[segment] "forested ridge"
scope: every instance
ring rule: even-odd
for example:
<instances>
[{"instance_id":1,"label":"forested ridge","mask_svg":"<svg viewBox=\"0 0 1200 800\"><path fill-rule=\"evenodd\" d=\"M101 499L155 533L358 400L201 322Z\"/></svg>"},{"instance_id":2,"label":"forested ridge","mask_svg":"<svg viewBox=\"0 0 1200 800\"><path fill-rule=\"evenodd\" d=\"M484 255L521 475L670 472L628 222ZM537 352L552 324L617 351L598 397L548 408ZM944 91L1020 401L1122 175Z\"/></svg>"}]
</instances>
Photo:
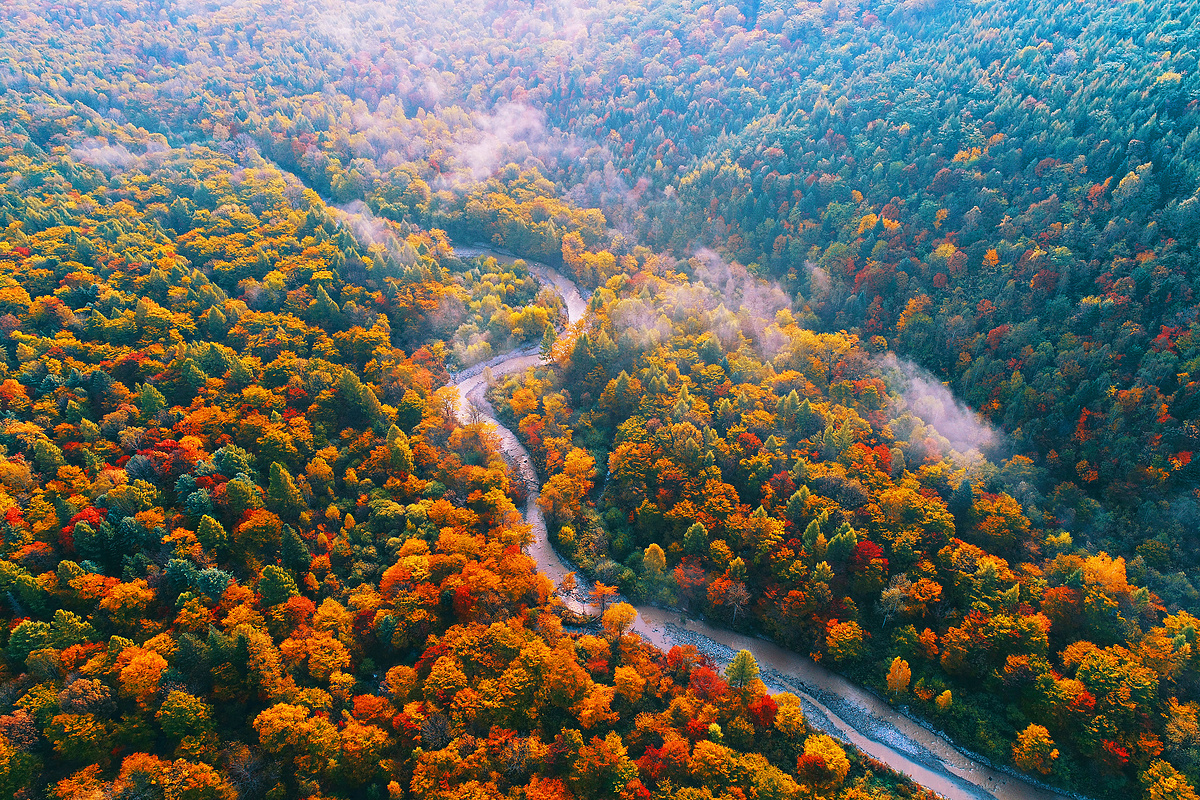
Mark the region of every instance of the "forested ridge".
<instances>
[{"instance_id":1,"label":"forested ridge","mask_svg":"<svg viewBox=\"0 0 1200 800\"><path fill-rule=\"evenodd\" d=\"M1200 766L1197 625L1195 279L1200 216L1195 7L1168 3L630 3L338 4L15 3L7 5L0 51L2 420L4 670L0 725L4 788L25 797L680 797L905 796L919 790L807 728L794 697L769 695L743 658L722 676L694 649L659 653L628 633L631 609L621 603L582 633L522 550L521 494L486 427L456 419L451 372L541 341L545 367L497 382L490 395L545 477L541 503L556 545L600 587L770 636L867 684L993 760L1095 796L1193 797ZM593 292L586 324L564 331L562 300L525 265L454 257L450 238L491 243L559 267Z\"/></svg>"}]
</instances>

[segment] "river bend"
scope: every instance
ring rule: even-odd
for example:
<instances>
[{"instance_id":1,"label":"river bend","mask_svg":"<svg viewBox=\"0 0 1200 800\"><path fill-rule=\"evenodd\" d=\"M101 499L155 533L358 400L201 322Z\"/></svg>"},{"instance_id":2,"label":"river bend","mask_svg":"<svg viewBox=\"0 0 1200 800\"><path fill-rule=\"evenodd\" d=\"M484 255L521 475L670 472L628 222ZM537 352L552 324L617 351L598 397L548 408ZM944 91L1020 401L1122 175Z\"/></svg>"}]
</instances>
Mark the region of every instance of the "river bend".
<instances>
[{"instance_id":1,"label":"river bend","mask_svg":"<svg viewBox=\"0 0 1200 800\"><path fill-rule=\"evenodd\" d=\"M634 630L664 651L677 644L693 644L720 664L727 663L739 649L749 649L759 664L763 681L774 691L789 691L799 696L809 722L940 795L955 800L1061 800L1065 795L994 767L977 757L960 750L942 736L889 705L886 701L810 659L763 639L749 637L656 607L639 606ZM523 371L541 362L536 348L525 347L464 370L455 377L460 396L458 415L463 422L484 416L495 425L503 453L528 490L524 518L533 530L527 552L537 562L538 569L559 585L566 574L574 571L550 544L544 519L537 504L540 484L528 452L512 431L497 421L494 410L485 397L487 369L493 377ZM553 285L565 300L570 325L580 322L588 305L573 281L544 264L526 260L530 270L542 283ZM517 260L513 256L482 245L454 247L458 257L491 256L506 264ZM586 580L579 578L580 594L566 599L567 606L581 613L595 610L586 602Z\"/></svg>"}]
</instances>

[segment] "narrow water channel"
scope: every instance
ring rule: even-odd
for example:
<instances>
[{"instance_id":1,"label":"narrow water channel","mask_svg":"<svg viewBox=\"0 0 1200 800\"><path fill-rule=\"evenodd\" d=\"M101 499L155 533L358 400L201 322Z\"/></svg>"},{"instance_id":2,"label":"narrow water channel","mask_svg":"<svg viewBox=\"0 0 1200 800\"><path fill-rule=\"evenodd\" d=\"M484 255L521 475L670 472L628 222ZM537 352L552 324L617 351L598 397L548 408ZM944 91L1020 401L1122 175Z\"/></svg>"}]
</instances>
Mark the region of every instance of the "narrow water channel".
<instances>
[{"instance_id":1,"label":"narrow water channel","mask_svg":"<svg viewBox=\"0 0 1200 800\"><path fill-rule=\"evenodd\" d=\"M677 644L693 644L720 663L729 661L739 649L748 649L759 663L764 682L774 690L792 692L801 698L808 721L938 794L956 800L1059 800L1066 796L994 768L956 749L946 738L907 717L885 701L810 659L762 639L748 637L656 607L639 606L634 630L664 651ZM528 489L524 515L533 532L527 551L542 572L559 585L566 574L575 570L553 549L537 502L540 484L528 452L512 431L496 420L494 410L484 395L487 388L485 366L494 377L523 371L540 363L539 355L528 348L501 356L459 373L457 384L461 397L458 413L462 421L480 413L495 424L503 453ZM564 299L571 325L581 321L588 306L574 282L546 265L527 261L531 272L544 283L554 285ZM490 256L509 264L517 259L487 246L454 246L458 257ZM586 601L571 597L567 605L580 612L591 610Z\"/></svg>"}]
</instances>

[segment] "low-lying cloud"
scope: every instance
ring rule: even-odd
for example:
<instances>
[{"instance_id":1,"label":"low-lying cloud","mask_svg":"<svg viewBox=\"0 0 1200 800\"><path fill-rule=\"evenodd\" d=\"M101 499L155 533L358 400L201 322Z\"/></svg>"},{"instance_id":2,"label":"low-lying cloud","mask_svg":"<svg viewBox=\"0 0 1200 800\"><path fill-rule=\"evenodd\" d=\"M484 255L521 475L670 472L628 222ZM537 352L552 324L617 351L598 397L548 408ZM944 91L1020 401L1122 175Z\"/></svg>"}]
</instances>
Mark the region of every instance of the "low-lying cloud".
<instances>
[{"instance_id":1,"label":"low-lying cloud","mask_svg":"<svg viewBox=\"0 0 1200 800\"><path fill-rule=\"evenodd\" d=\"M364 202L357 200L344 206L336 207L357 238L368 245L376 245L383 246L388 254L399 264L413 264L418 256L411 246L393 231L388 222L376 216Z\"/></svg>"},{"instance_id":2,"label":"low-lying cloud","mask_svg":"<svg viewBox=\"0 0 1200 800\"><path fill-rule=\"evenodd\" d=\"M831 287L831 279L828 273L822 268L810 260L805 260L804 265L809 276L810 286L810 294L817 298L828 294Z\"/></svg>"},{"instance_id":3,"label":"low-lying cloud","mask_svg":"<svg viewBox=\"0 0 1200 800\"><path fill-rule=\"evenodd\" d=\"M72 158L89 166L110 169L127 167L139 158L121 144L111 145L105 139L95 138L88 138L77 147L72 149L71 154Z\"/></svg>"},{"instance_id":4,"label":"low-lying cloud","mask_svg":"<svg viewBox=\"0 0 1200 800\"><path fill-rule=\"evenodd\" d=\"M775 322L778 311L792 309L792 299L778 284L766 281L752 274L743 266L727 261L713 251L701 247L692 261L695 278L717 294L718 304L712 317L713 332L727 350L733 348L737 330L757 345L764 358L772 358L782 341L777 342L766 337L767 329ZM733 325L731 317L736 318L736 330Z\"/></svg>"},{"instance_id":5,"label":"low-lying cloud","mask_svg":"<svg viewBox=\"0 0 1200 800\"><path fill-rule=\"evenodd\" d=\"M511 162L519 164L534 156L534 149L544 141L546 135L544 111L522 103L511 103L497 107L489 113L476 113L473 118L473 128L462 128L456 136L457 142L454 151L455 170L450 176L442 175L443 180L453 184L468 180L472 182L484 181L503 165Z\"/></svg>"},{"instance_id":6,"label":"low-lying cloud","mask_svg":"<svg viewBox=\"0 0 1200 800\"><path fill-rule=\"evenodd\" d=\"M905 411L918 418L938 436L932 438L926 430L922 440L944 440L943 450L942 455L979 453L1000 444L1001 438L995 429L978 413L959 400L949 389L923 368L892 353L888 353L877 360L893 390L898 388L903 406L896 411L901 418ZM911 440L909 444L921 444Z\"/></svg>"}]
</instances>

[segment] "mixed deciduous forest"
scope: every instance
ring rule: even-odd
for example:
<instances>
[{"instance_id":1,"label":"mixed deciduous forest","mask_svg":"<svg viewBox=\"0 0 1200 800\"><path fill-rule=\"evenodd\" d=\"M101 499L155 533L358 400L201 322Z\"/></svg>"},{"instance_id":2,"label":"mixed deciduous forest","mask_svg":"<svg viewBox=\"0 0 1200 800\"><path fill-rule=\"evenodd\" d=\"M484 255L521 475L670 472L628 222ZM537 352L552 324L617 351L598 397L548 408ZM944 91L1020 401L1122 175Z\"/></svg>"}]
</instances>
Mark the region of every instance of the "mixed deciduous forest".
<instances>
[{"instance_id":1,"label":"mixed deciduous forest","mask_svg":"<svg viewBox=\"0 0 1200 800\"><path fill-rule=\"evenodd\" d=\"M498 319L508 301L527 302L513 316L538 319L552 312L491 260L468 265L450 255L442 233L397 235L402 267L363 244L315 196L268 165L242 166L209 149L162 150L158 164L109 179L64 154L28 156L9 146L3 175L28 189L7 195L12 216L3 245L6 356L0 465L5 539L0 571L6 606L0 784L9 796L70 798L501 797L547 798L749 795L866 797L919 795L913 787L808 728L795 696L769 694L746 659L721 673L693 647L659 652L628 631L635 611L625 602L608 606L594 630L566 632L555 588L520 550L529 533L513 503L520 496L485 424L459 425L444 363L455 328L438 321L449 304L467 321L478 304Z\"/></svg>"},{"instance_id":2,"label":"mixed deciduous forest","mask_svg":"<svg viewBox=\"0 0 1200 800\"><path fill-rule=\"evenodd\" d=\"M722 669L692 646L660 652L629 631L636 611L609 592L767 636L866 685L992 761L1088 796L1192 800L1200 777L1200 422L1200 273L1200 32L1195 5L1162 2L688 2L370 2L10 2L0 37L0 635L0 792L25 798L681 798L922 797L922 789L809 726L796 696L770 693L747 656ZM530 534L517 509L525 497L487 424L460 420L452 375L540 342L543 366L491 381L491 403L529 449L543 482L539 503L557 549L593 581L604 613L580 619L522 549ZM525 260L549 263L592 292L585 321L568 327L562 300ZM514 263L456 256L451 242L487 241L518 256Z\"/></svg>"}]
</instances>

